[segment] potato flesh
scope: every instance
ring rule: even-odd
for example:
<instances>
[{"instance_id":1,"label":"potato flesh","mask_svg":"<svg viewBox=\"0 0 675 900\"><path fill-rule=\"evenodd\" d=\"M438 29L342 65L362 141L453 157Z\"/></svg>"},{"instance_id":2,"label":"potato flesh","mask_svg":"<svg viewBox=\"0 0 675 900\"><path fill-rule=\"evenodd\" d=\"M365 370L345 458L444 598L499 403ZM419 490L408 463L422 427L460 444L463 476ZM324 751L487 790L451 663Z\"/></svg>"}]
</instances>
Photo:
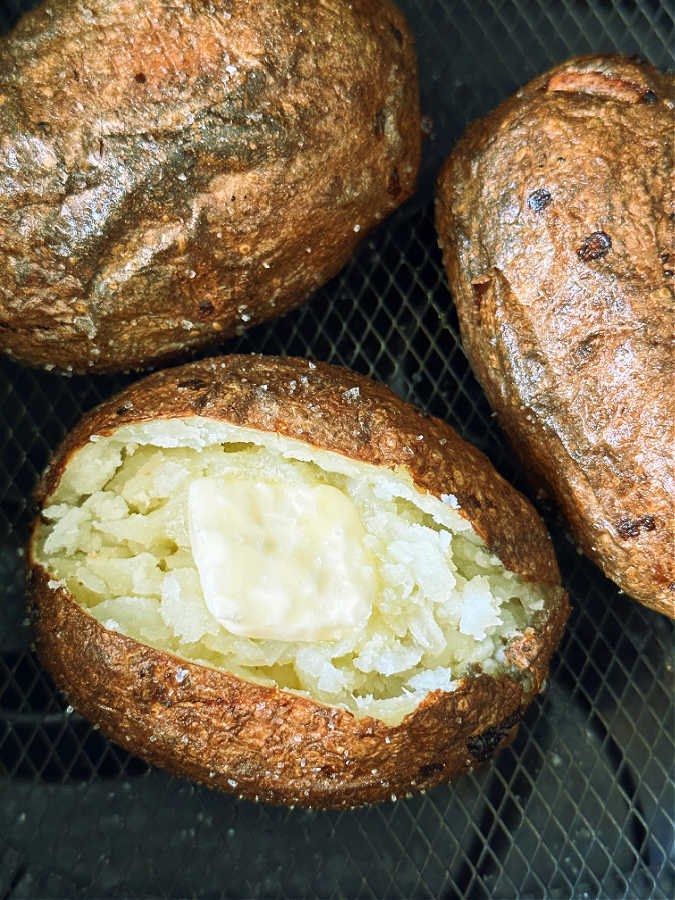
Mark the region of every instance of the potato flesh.
<instances>
[{"instance_id":1,"label":"potato flesh","mask_svg":"<svg viewBox=\"0 0 675 900\"><path fill-rule=\"evenodd\" d=\"M471 525L457 513L455 497L443 495L445 502L416 490L406 470L385 470L292 440L199 417L125 425L109 437L96 436L72 457L44 512L35 543L36 556L54 580L63 580L76 600L105 626L152 646L253 681L298 691L326 704L346 707L359 716L372 715L390 724L398 723L432 690L452 690L471 664L492 675L505 671L504 646L539 616L553 598L551 589L525 582L489 553ZM375 585L365 625L355 617L336 638L325 640L284 640L235 634L220 623L205 601L190 534L189 490L202 479L215 479L214 484L268 484L277 498L306 495L325 485L339 492L358 515L363 558L373 562ZM301 615L309 615L306 597Z\"/></svg>"}]
</instances>

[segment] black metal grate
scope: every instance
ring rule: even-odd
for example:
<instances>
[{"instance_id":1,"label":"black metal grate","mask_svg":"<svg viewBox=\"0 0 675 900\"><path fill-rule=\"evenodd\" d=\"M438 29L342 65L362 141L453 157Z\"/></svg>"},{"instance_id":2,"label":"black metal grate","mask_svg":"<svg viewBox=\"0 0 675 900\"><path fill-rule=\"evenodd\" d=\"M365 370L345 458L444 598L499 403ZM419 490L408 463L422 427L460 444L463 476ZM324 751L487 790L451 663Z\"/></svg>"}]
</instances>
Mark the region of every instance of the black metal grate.
<instances>
[{"instance_id":1,"label":"black metal grate","mask_svg":"<svg viewBox=\"0 0 675 900\"><path fill-rule=\"evenodd\" d=\"M321 813L260 807L206 791L153 769L114 746L63 703L33 657L24 609L20 548L30 516L30 491L50 452L83 412L129 381L127 377L66 378L34 372L0 361L0 897L167 896L382 898L675 897L674 818L673 624L628 599L577 552L561 523L547 511L561 566L575 609L561 652L552 667L549 690L528 711L516 742L489 767L425 795L355 812ZM385 381L400 395L448 421L490 456L498 468L522 490L528 488L461 353L453 305L445 284L431 216L431 184L441 162L469 120L487 110L540 71L572 54L597 51L637 52L663 68L674 66L675 8L671 0L464 0L408 0L401 2L418 37L424 111L433 121L417 197L366 241L345 271L298 311L225 344L223 349L308 356L350 366ZM0 9L6 28L29 3L5 0Z\"/></svg>"}]
</instances>

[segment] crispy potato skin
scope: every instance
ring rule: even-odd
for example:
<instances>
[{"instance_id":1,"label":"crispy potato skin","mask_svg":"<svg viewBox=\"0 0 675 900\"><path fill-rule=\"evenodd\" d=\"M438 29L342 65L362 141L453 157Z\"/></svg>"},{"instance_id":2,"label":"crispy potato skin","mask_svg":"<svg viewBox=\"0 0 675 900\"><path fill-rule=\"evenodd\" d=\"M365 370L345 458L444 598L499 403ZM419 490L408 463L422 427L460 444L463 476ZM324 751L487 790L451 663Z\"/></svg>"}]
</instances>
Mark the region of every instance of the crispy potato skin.
<instances>
[{"instance_id":1,"label":"crispy potato skin","mask_svg":"<svg viewBox=\"0 0 675 900\"><path fill-rule=\"evenodd\" d=\"M29 585L39 656L75 707L120 745L177 774L259 801L329 808L370 803L433 786L475 766L514 739L517 720L542 685L570 610L563 590L545 622L512 643L506 652L515 674L497 679L478 674L463 679L457 692L432 692L399 726L391 726L285 692L256 685L141 644L105 628L75 603L65 588L49 586L49 575L34 559L29 546ZM64 442L38 488L38 504L47 502L72 454L94 434L110 434L123 424L159 418L198 415L281 434L375 465L406 467L421 490L455 493L466 514L510 568L531 579L559 586L559 573L546 531L533 508L493 470L488 460L439 420L427 418L371 380L346 370L296 359L231 356L191 364L148 376L87 415ZM344 395L358 386L360 396Z\"/></svg>"},{"instance_id":2,"label":"crispy potato skin","mask_svg":"<svg viewBox=\"0 0 675 900\"><path fill-rule=\"evenodd\" d=\"M566 63L534 80L483 120L473 123L441 169L437 195L437 227L467 355L502 425L537 482L548 488L563 510L581 547L622 589L648 607L675 617L674 492L675 336L675 79L648 66L617 57L583 57Z\"/></svg>"},{"instance_id":3,"label":"crispy potato skin","mask_svg":"<svg viewBox=\"0 0 675 900\"><path fill-rule=\"evenodd\" d=\"M162 0L92 0L83 7L68 0L54 0L25 16L11 34L0 41L0 99L2 114L0 167L0 348L22 362L64 370L105 371L142 367L215 342L298 305L342 267L365 234L412 193L419 163L421 139L416 61L412 37L402 14L390 0L334 0L324 3L290 0L216 0L212 5L189 1L177 6Z\"/></svg>"}]
</instances>

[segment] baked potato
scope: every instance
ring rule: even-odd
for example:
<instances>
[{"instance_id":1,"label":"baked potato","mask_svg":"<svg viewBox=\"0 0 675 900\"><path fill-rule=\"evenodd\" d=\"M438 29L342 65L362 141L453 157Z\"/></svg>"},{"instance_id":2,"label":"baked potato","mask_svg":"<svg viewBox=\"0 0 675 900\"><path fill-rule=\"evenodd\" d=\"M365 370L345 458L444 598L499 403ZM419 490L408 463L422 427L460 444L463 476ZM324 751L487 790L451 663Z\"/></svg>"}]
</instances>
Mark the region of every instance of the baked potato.
<instances>
[{"instance_id":1,"label":"baked potato","mask_svg":"<svg viewBox=\"0 0 675 900\"><path fill-rule=\"evenodd\" d=\"M300 304L342 267L365 234L412 193L419 163L421 140L416 62L412 36L400 11L388 0L312 2L308 0L221 0L175 4L162 0L93 0L84 5L64 0L52 0L22 18L14 31L0 40L0 185L0 348L22 363L68 371L108 371L138 368L211 344Z\"/></svg>"},{"instance_id":2,"label":"baked potato","mask_svg":"<svg viewBox=\"0 0 675 900\"><path fill-rule=\"evenodd\" d=\"M539 77L466 132L440 172L437 195L437 227L467 355L503 427L534 479L561 507L581 548L627 593L650 608L675 617L675 456L675 300L675 190L673 158L675 127L675 78L645 64L611 56L576 58Z\"/></svg>"},{"instance_id":3,"label":"baked potato","mask_svg":"<svg viewBox=\"0 0 675 900\"><path fill-rule=\"evenodd\" d=\"M486 458L438 419L428 418L367 378L339 368L295 359L232 356L207 360L147 376L86 416L58 450L37 491L40 510L28 548L28 580L39 657L73 705L120 745L175 773L255 800L320 807L355 806L422 790L472 767L514 739L518 719L542 686L569 613L547 530L530 504L494 471Z\"/></svg>"}]
</instances>

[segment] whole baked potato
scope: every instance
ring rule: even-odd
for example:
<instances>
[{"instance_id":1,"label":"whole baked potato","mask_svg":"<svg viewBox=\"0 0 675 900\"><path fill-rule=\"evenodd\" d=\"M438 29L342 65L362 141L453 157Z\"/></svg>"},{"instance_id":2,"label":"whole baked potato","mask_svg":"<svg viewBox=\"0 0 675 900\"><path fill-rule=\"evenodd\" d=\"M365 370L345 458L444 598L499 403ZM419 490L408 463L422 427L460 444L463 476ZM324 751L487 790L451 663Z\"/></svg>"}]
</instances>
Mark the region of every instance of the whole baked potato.
<instances>
[{"instance_id":1,"label":"whole baked potato","mask_svg":"<svg viewBox=\"0 0 675 900\"><path fill-rule=\"evenodd\" d=\"M421 154L417 72L412 36L400 11L388 0L219 0L176 4L163 0L53 0L25 16L0 45L0 348L21 362L61 370L104 371L139 367L213 343L298 305L342 267L365 234L412 193Z\"/></svg>"},{"instance_id":2,"label":"whole baked potato","mask_svg":"<svg viewBox=\"0 0 675 900\"><path fill-rule=\"evenodd\" d=\"M425 417L373 381L345 370L295 359L232 356L208 360L148 376L86 416L60 447L38 490L40 510L30 541L27 571L39 656L71 703L120 745L175 773L260 801L321 807L354 806L424 789L473 767L513 740L522 711L542 686L570 609L545 527L530 504L494 471L486 458L438 420Z\"/></svg>"},{"instance_id":3,"label":"whole baked potato","mask_svg":"<svg viewBox=\"0 0 675 900\"><path fill-rule=\"evenodd\" d=\"M437 227L467 355L501 423L534 477L551 492L566 515L579 546L626 592L653 609L675 617L675 301L675 79L645 64L616 57L582 57L561 65L531 82L487 117L473 124L452 152L438 179Z\"/></svg>"}]
</instances>

